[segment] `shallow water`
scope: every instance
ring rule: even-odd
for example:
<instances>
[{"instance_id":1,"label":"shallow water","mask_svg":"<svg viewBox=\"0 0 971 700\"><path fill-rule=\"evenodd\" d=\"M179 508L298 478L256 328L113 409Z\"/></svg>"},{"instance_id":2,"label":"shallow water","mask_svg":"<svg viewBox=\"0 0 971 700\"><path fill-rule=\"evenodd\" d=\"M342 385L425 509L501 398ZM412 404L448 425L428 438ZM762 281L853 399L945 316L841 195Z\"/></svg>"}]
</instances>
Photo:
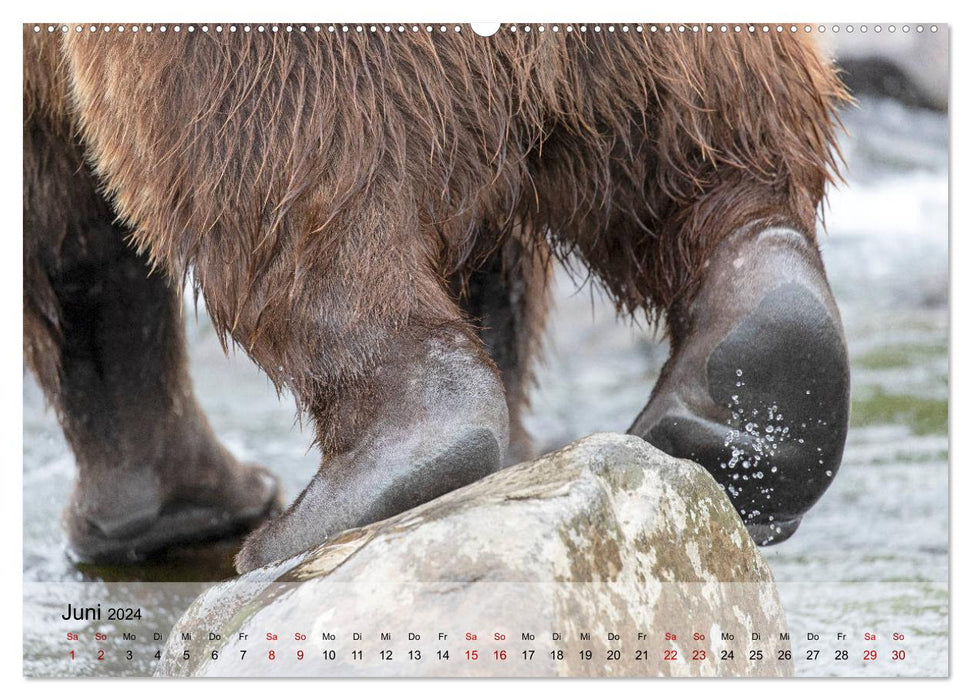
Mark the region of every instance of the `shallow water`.
<instances>
[{"instance_id":1,"label":"shallow water","mask_svg":"<svg viewBox=\"0 0 971 700\"><path fill-rule=\"evenodd\" d=\"M939 675L947 672L948 558L948 253L947 119L940 114L911 110L891 102L868 102L843 117L850 135L843 145L849 168L847 184L831 193L821 245L831 284L843 314L853 369L851 427L842 467L833 484L791 540L763 551L779 580L793 630L828 628L838 621L854 630L906 626L912 650L905 672L909 675ZM625 431L646 401L667 353L649 330L616 321L610 305L588 287L578 291L564 273L556 281L556 310L550 322L545 363L539 372L527 424L541 449L550 449L595 431ZM233 544L173 553L166 561L134 567L76 567L67 559L58 520L73 480L73 458L34 380L27 374L24 381L24 580L30 583L137 581L212 581L232 575ZM199 397L221 439L240 459L262 463L280 476L288 499L295 497L317 469L316 454L308 450L310 432L297 425L291 396L281 397L242 353L226 359L202 311L197 323L190 317L188 333L193 376ZM58 587L30 585L25 591L25 671L56 670L64 657L34 623L49 606L41 592ZM863 600L849 587L822 585L814 596L805 595L805 582L877 582ZM178 614L195 593L160 600L157 615ZM835 665L809 666L796 660L801 673L839 673Z\"/></svg>"}]
</instances>

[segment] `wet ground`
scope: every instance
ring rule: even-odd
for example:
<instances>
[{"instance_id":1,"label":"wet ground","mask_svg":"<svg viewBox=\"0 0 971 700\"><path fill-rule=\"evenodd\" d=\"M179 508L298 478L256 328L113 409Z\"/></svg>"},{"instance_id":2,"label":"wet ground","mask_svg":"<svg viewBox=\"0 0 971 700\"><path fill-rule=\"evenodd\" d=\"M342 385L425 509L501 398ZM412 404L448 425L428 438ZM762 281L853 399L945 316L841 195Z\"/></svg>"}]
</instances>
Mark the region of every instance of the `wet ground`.
<instances>
[{"instance_id":1,"label":"wet ground","mask_svg":"<svg viewBox=\"0 0 971 700\"><path fill-rule=\"evenodd\" d=\"M948 124L942 114L904 108L892 102L866 101L843 117L850 133L843 145L849 167L848 183L830 194L822 245L827 270L843 316L851 356L852 386L851 428L842 467L832 486L789 542L763 550L781 586L792 626L801 630L842 624L854 630L906 626L912 648L907 674L946 674L948 593ZM645 403L667 352L649 329L615 320L611 307L588 287L578 291L565 273L557 277L557 305L528 425L541 448L553 448L595 431L625 431ZM233 545L177 552L164 562L127 568L77 567L67 558L58 519L73 479L73 459L31 376L24 380L24 583L140 581L212 581L231 576ZM226 360L205 317L189 323L190 350L196 390L218 435L239 458L262 463L280 475L288 498L296 496L317 468L317 456L308 450L310 434L295 422L292 398L280 396L242 353ZM25 590L25 649L40 666L62 663L43 635L30 636L32 620L52 606L39 592L56 587L29 585ZM873 582L868 599L839 594L839 582ZM808 666L797 657L797 671L838 674L835 664ZM170 597L163 605L182 606L194 592ZM816 595L806 596L806 582L820 583Z\"/></svg>"}]
</instances>

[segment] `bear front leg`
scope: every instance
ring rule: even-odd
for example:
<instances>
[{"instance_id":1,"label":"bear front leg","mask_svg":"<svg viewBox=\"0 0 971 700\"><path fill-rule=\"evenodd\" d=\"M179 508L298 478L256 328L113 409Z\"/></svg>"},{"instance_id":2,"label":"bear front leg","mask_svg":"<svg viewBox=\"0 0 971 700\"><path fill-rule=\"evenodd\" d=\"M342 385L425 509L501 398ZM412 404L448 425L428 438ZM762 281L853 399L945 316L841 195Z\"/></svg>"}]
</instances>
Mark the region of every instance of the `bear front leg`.
<instances>
[{"instance_id":1,"label":"bear front leg","mask_svg":"<svg viewBox=\"0 0 971 700\"><path fill-rule=\"evenodd\" d=\"M845 339L838 311L817 249L804 235L788 228L749 228L723 239L703 269L702 279L693 297L669 310L668 323L673 349L648 404L629 430L674 456L692 459L707 468L726 491L756 542L761 546L781 542L793 534L804 515L829 486L839 467L847 432L849 409L849 370Z\"/></svg>"},{"instance_id":2,"label":"bear front leg","mask_svg":"<svg viewBox=\"0 0 971 700\"><path fill-rule=\"evenodd\" d=\"M508 413L502 385L494 366L467 331L444 328L417 334L409 333L394 339L392 349L378 365L341 388L325 387L310 399L321 443L335 448L325 449L322 465L310 483L285 513L257 530L246 541L236 560L237 569L242 573L301 552L322 543L339 532L393 516L481 478L503 467L508 440Z\"/></svg>"}]
</instances>

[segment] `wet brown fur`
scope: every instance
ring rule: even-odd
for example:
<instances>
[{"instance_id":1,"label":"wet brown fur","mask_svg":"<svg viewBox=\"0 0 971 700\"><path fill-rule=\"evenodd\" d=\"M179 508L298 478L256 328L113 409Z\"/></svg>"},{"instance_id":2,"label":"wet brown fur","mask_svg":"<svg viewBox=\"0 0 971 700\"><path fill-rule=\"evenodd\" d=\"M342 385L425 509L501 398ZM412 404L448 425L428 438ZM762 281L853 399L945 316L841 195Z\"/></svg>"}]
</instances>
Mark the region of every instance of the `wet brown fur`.
<instances>
[{"instance_id":1,"label":"wet brown fur","mask_svg":"<svg viewBox=\"0 0 971 700\"><path fill-rule=\"evenodd\" d=\"M624 310L660 315L689 294L709 254L724 236L752 222L790 225L814 241L817 210L836 168L835 110L845 95L834 72L804 35L689 33L508 32L482 39L464 25L459 32L226 32L25 34L25 130L47 129L58 135L74 164L83 152L114 209L154 264L178 279L191 270L218 331L242 345L277 384L289 386L315 417L324 457L353 440L381 392L380 368L414 340L448 327L473 335L466 298L471 278L499 254L502 274L524 281L519 316L516 402L524 400L528 363L542 326L550 253L582 262ZM54 392L57 314L28 257L40 255L25 224L25 347L29 363ZM47 216L72 208L70 193L46 192L35 201L57 202ZM89 171L77 165L84 187L94 187Z\"/></svg>"}]
</instances>

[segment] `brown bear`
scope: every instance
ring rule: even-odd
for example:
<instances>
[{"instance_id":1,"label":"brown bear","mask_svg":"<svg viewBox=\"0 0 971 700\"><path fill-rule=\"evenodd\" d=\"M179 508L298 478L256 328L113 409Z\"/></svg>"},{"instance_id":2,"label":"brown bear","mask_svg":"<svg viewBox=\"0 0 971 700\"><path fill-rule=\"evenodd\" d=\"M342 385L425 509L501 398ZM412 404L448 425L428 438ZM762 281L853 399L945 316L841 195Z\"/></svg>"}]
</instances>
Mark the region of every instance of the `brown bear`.
<instances>
[{"instance_id":1,"label":"brown bear","mask_svg":"<svg viewBox=\"0 0 971 700\"><path fill-rule=\"evenodd\" d=\"M224 341L240 345L279 387L289 387L315 426L321 469L291 507L250 534L236 561L241 572L290 556L343 530L393 515L530 455L529 440L520 422L545 316L552 259L579 260L613 297L620 313L643 310L666 325L673 352L632 432L676 456L691 457L713 472L760 544L786 539L829 484L840 462L847 429L849 373L842 329L816 244L816 212L837 169L836 110L846 96L834 71L802 33L637 27L596 32L592 26L506 27L490 38L477 36L466 26L436 30L234 26L124 27L27 25L24 60L24 355L56 411L77 460L78 478L65 518L72 549L83 559L125 560L254 526L273 515L279 498L274 479L259 467L240 465L217 441L191 391L179 299L189 273Z\"/></svg>"}]
</instances>

